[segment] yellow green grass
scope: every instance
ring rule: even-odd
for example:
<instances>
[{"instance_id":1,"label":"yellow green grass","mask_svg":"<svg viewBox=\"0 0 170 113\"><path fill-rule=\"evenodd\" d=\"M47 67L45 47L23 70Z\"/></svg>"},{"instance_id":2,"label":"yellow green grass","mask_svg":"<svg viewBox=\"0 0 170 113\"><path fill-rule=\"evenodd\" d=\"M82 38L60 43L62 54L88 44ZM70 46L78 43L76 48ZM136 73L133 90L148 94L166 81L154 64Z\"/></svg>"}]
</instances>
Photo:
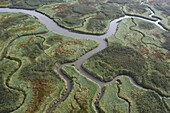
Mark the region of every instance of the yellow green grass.
<instances>
[{"instance_id":1,"label":"yellow green grass","mask_svg":"<svg viewBox=\"0 0 170 113\"><path fill-rule=\"evenodd\" d=\"M104 94L99 103L100 108L105 112L108 113L128 113L129 109L129 107L128 103L124 100L120 98L119 99L118 93L119 91L117 90L119 90L117 86L117 82L116 81L113 83L105 86L105 90Z\"/></svg>"},{"instance_id":2,"label":"yellow green grass","mask_svg":"<svg viewBox=\"0 0 170 113\"><path fill-rule=\"evenodd\" d=\"M96 101L97 95L99 92L99 86L97 84L85 77L81 74L72 66L64 66L63 68L62 66L62 71L73 80L73 87L69 95L65 101L61 103L55 111L55 113L63 113L63 112L67 113L71 112L72 113L88 113L90 112L95 113L96 111L94 103Z\"/></svg>"},{"instance_id":3,"label":"yellow green grass","mask_svg":"<svg viewBox=\"0 0 170 113\"><path fill-rule=\"evenodd\" d=\"M4 79L1 83L3 90L14 90L12 96L10 92L9 94L14 98L13 100L9 99L10 105L5 107L3 106L7 104L6 101L3 101L0 108L4 113L7 111L14 111L14 113L27 112L25 113L42 112L46 112L53 103L60 100L65 94L66 88L66 81L56 72L57 68L56 64L60 64L66 62L70 62L74 61L87 52L94 48L98 45L95 41L85 40L80 40L62 36L57 34L51 33L47 33L48 31L45 26L40 23L34 18L30 16L22 14L2 13L1 12L0 17L2 20L0 25L4 28L1 34L2 41L1 46L1 51L2 61L3 63L6 57L10 62L15 62L12 67L16 67L11 73L9 82L10 86L14 89L7 88L9 87L4 87L6 81L9 74L7 70L5 72L4 68L8 69L6 67L11 67L12 64L6 63L6 66L1 67L4 72L1 73L7 73L2 76L3 80ZM4 93L6 91L1 91ZM6 96L2 98L6 98Z\"/></svg>"},{"instance_id":4,"label":"yellow green grass","mask_svg":"<svg viewBox=\"0 0 170 113\"><path fill-rule=\"evenodd\" d=\"M168 112L164 104L162 99L158 94L153 91L144 89L140 87L138 87L127 77L125 76L120 78L121 83L119 83L118 88L119 86L120 90L119 96L124 99L128 101L130 104L130 112L133 113L168 113Z\"/></svg>"},{"instance_id":5,"label":"yellow green grass","mask_svg":"<svg viewBox=\"0 0 170 113\"><path fill-rule=\"evenodd\" d=\"M121 9L118 4L116 4L104 1L100 1L100 2L95 0L93 1L82 1L80 0L80 1L73 3L72 4L68 2L59 4L57 3L55 4L45 5L37 10L43 13L44 13L52 18L61 26L72 30L72 31L94 34L104 34L107 30L109 26L110 21L120 17L123 16ZM102 6L101 4L102 2Z\"/></svg>"},{"instance_id":6,"label":"yellow green grass","mask_svg":"<svg viewBox=\"0 0 170 113\"><path fill-rule=\"evenodd\" d=\"M169 33L162 30L156 26L150 23L144 22L142 20L134 19L128 19L121 22L118 27L118 30L114 36L109 37L108 41L109 43L109 47L102 51L96 54L83 63L83 67L92 74L92 75L105 81L109 81L113 79L115 77L121 74L124 74L134 78L137 83L147 88L150 88L156 91L161 95L164 95L169 96L169 79L170 68L169 61L169 41L168 36L169 38Z\"/></svg>"}]
</instances>

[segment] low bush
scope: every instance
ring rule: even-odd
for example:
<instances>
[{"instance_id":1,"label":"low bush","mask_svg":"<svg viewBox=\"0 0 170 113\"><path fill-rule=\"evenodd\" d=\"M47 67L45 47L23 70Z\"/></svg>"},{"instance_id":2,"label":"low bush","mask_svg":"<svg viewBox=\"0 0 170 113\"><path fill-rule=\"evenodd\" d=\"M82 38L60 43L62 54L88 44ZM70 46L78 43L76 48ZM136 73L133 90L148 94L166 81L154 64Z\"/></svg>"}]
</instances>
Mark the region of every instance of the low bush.
<instances>
[{"instance_id":1,"label":"low bush","mask_svg":"<svg viewBox=\"0 0 170 113\"><path fill-rule=\"evenodd\" d=\"M124 100L128 100L128 101L130 104L130 111L134 113L168 113L168 111L167 111L163 101L159 95L153 91L151 90L147 90L138 86L127 77L124 76L119 79L120 82L122 83L117 86L121 89L120 90L119 97L123 98Z\"/></svg>"},{"instance_id":2,"label":"low bush","mask_svg":"<svg viewBox=\"0 0 170 113\"><path fill-rule=\"evenodd\" d=\"M83 22L83 20L78 17L67 17L62 20L67 24L69 25L67 26L73 27L71 26L81 25Z\"/></svg>"},{"instance_id":3,"label":"low bush","mask_svg":"<svg viewBox=\"0 0 170 113\"><path fill-rule=\"evenodd\" d=\"M92 18L88 21L90 22L87 24L87 30L91 32L103 32L104 30L107 26L107 25L105 21L101 19L101 20L96 18Z\"/></svg>"},{"instance_id":4,"label":"low bush","mask_svg":"<svg viewBox=\"0 0 170 113\"><path fill-rule=\"evenodd\" d=\"M129 73L129 71L131 72L136 79L140 80L145 73L146 75L147 70L147 66L144 58L141 54L131 48L123 46L116 46L118 47L113 46L109 46L109 47L102 51L96 54L85 62L83 65L83 67L91 72L93 71L91 69L97 68L91 66L97 66L95 65L90 65L95 61L100 61L105 63L111 67L113 69L112 72L113 74L111 74L110 75L110 71L105 71L109 69L106 67L102 67L102 72L109 72L109 73L102 73L102 76L105 81L107 78L108 77L113 78L111 77L116 75L113 75L115 73L119 74L120 72L126 74L124 73ZM96 77L99 73L99 76L101 73L95 72ZM121 70L124 71L124 72L119 71ZM107 75L107 77L104 76ZM128 71L125 71L126 70Z\"/></svg>"},{"instance_id":5,"label":"low bush","mask_svg":"<svg viewBox=\"0 0 170 113\"><path fill-rule=\"evenodd\" d=\"M125 0L108 0L108 2L113 3L117 3L123 5L123 4L127 4L136 2L136 0L127 0L129 1Z\"/></svg>"},{"instance_id":6,"label":"low bush","mask_svg":"<svg viewBox=\"0 0 170 113\"><path fill-rule=\"evenodd\" d=\"M153 92L147 91L146 92L140 95L136 96L135 100L137 108L138 113L167 113L167 112L162 101L158 95Z\"/></svg>"},{"instance_id":7,"label":"low bush","mask_svg":"<svg viewBox=\"0 0 170 113\"><path fill-rule=\"evenodd\" d=\"M138 24L138 27L141 29L147 30L151 30L155 28L155 25L149 22L144 21L140 21Z\"/></svg>"},{"instance_id":8,"label":"low bush","mask_svg":"<svg viewBox=\"0 0 170 113\"><path fill-rule=\"evenodd\" d=\"M127 10L130 11L135 11L136 13L140 13L141 14L147 12L147 9L148 7L144 5L136 4L130 4L128 5L127 6Z\"/></svg>"},{"instance_id":9,"label":"low bush","mask_svg":"<svg viewBox=\"0 0 170 113\"><path fill-rule=\"evenodd\" d=\"M45 5L55 3L62 3L65 1L63 0L11 0L11 7L22 8L23 8L35 9L43 5Z\"/></svg>"},{"instance_id":10,"label":"low bush","mask_svg":"<svg viewBox=\"0 0 170 113\"><path fill-rule=\"evenodd\" d=\"M89 13L94 13L98 10L94 7L89 5L90 6L86 5L81 4L83 5L78 4L80 5L72 5L71 8L72 6L72 11L76 13L78 13L82 15L91 14Z\"/></svg>"},{"instance_id":11,"label":"low bush","mask_svg":"<svg viewBox=\"0 0 170 113\"><path fill-rule=\"evenodd\" d=\"M21 104L19 100L21 100L23 99L20 99L22 94L23 93L18 92L20 91L14 90L12 89L7 86L6 81L9 76L14 73L14 72L17 68L17 66L18 66L16 62L5 59L1 61L0 62L0 99L1 97L0 102L0 112L3 113L8 113L14 110L15 109ZM11 68L12 67L14 68Z\"/></svg>"},{"instance_id":12,"label":"low bush","mask_svg":"<svg viewBox=\"0 0 170 113\"><path fill-rule=\"evenodd\" d=\"M163 33L162 34L165 38L166 40L162 45L165 49L170 50L170 33L168 32Z\"/></svg>"},{"instance_id":13,"label":"low bush","mask_svg":"<svg viewBox=\"0 0 170 113\"><path fill-rule=\"evenodd\" d=\"M162 13L168 16L170 16L170 7L168 6L158 5L154 5L156 9L162 11Z\"/></svg>"},{"instance_id":14,"label":"low bush","mask_svg":"<svg viewBox=\"0 0 170 113\"><path fill-rule=\"evenodd\" d=\"M65 101L61 103L55 111L57 113L63 112L66 113L74 113L72 112L79 113L84 113L95 112L94 103L97 97L97 95L99 92L99 86L95 83L85 77L81 74L72 66L65 66L61 68L64 73L65 74L71 78L72 78L73 84L72 90L71 91Z\"/></svg>"},{"instance_id":15,"label":"low bush","mask_svg":"<svg viewBox=\"0 0 170 113\"><path fill-rule=\"evenodd\" d=\"M70 16L74 14L73 13L71 7L68 7L68 8L62 11L56 13L55 16L56 17L65 18Z\"/></svg>"},{"instance_id":16,"label":"low bush","mask_svg":"<svg viewBox=\"0 0 170 113\"><path fill-rule=\"evenodd\" d=\"M105 14L105 16L109 19L113 20L117 18L122 16L123 14L119 6L107 3L106 3L102 5L100 11L101 12L104 14Z\"/></svg>"}]
</instances>

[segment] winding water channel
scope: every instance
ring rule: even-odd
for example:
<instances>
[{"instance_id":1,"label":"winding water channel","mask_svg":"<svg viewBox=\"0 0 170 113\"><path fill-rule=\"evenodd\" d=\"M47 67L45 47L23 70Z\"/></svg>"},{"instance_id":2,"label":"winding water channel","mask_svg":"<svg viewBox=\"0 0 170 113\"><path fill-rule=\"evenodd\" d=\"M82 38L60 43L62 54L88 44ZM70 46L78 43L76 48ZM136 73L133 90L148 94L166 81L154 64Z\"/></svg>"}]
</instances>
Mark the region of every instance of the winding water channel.
<instances>
[{"instance_id":1,"label":"winding water channel","mask_svg":"<svg viewBox=\"0 0 170 113\"><path fill-rule=\"evenodd\" d=\"M66 95L60 101L60 102L53 104L51 108L47 111L50 113L55 110L58 105L67 98L72 88L72 82L67 76L63 74L61 70L62 66L67 65L75 65L76 69L83 75L84 75L93 81L100 85L101 91L105 85L109 84L112 82L116 81L118 77L117 77L113 80L110 82L103 82L91 75L82 68L82 63L89 58L100 51L106 48L108 44L107 43L106 39L114 34L115 34L116 30L117 30L118 22L121 20L129 18L135 18L143 20L149 22L153 23L162 29L166 31L159 23L161 20L159 19L155 20L155 21L137 16L127 16L121 17L118 19L114 20L111 22L107 32L103 35L96 35L84 34L72 32L69 30L61 27L55 22L47 16L38 12L34 11L34 10L16 9L4 8L0 8L0 12L5 12L18 13L22 13L30 15L34 17L48 28L49 31L52 32L62 35L78 39L94 40L95 41L100 45L82 56L77 60L74 62L66 64L60 65L58 69L57 70L60 75L67 81L67 88ZM150 15L147 15L151 18L154 18L152 17L156 14L150 9ZM102 91L101 94L102 96Z\"/></svg>"}]
</instances>

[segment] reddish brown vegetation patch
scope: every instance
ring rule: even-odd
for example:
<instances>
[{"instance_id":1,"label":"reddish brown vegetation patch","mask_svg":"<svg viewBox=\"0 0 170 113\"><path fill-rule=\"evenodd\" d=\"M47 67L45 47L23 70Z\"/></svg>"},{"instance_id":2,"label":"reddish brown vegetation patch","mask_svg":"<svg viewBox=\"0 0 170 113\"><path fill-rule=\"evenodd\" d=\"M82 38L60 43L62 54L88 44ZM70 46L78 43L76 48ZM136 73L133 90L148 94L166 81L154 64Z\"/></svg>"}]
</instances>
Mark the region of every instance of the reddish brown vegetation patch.
<instances>
[{"instance_id":1,"label":"reddish brown vegetation patch","mask_svg":"<svg viewBox=\"0 0 170 113\"><path fill-rule=\"evenodd\" d=\"M25 26L23 25L20 29L20 30L25 31L35 30L38 26L37 25L31 26Z\"/></svg>"},{"instance_id":2,"label":"reddish brown vegetation patch","mask_svg":"<svg viewBox=\"0 0 170 113\"><path fill-rule=\"evenodd\" d=\"M77 40L74 41L62 42L61 42L58 47L54 50L54 54L57 55L70 55L75 53L77 51L75 49L71 48L71 46L78 45L83 45L83 43L81 41Z\"/></svg>"},{"instance_id":3,"label":"reddish brown vegetation patch","mask_svg":"<svg viewBox=\"0 0 170 113\"><path fill-rule=\"evenodd\" d=\"M88 103L87 100L89 93L87 88L81 88L83 89L79 92L76 92L76 94L74 98L75 98L81 109L80 111L82 112L86 112L85 113L89 111L87 111L88 105L87 107Z\"/></svg>"},{"instance_id":4,"label":"reddish brown vegetation patch","mask_svg":"<svg viewBox=\"0 0 170 113\"><path fill-rule=\"evenodd\" d=\"M66 4L58 4L54 6L53 7L52 9L59 12L63 11L67 9L68 9L69 6Z\"/></svg>"},{"instance_id":5,"label":"reddish brown vegetation patch","mask_svg":"<svg viewBox=\"0 0 170 113\"><path fill-rule=\"evenodd\" d=\"M17 49L24 48L26 47L31 43L35 41L34 38L32 38L27 41L17 46Z\"/></svg>"},{"instance_id":6,"label":"reddish brown vegetation patch","mask_svg":"<svg viewBox=\"0 0 170 113\"><path fill-rule=\"evenodd\" d=\"M166 54L164 53L160 50L155 50L153 54L153 56L159 59L166 59Z\"/></svg>"},{"instance_id":7,"label":"reddish brown vegetation patch","mask_svg":"<svg viewBox=\"0 0 170 113\"><path fill-rule=\"evenodd\" d=\"M40 109L41 104L45 101L46 97L50 95L53 91L54 90L54 86L52 86L52 82L51 81L43 80L36 80L31 82L31 86L33 90L34 93L33 98L34 101L33 102L28 108L26 113L33 113L38 110Z\"/></svg>"}]
</instances>

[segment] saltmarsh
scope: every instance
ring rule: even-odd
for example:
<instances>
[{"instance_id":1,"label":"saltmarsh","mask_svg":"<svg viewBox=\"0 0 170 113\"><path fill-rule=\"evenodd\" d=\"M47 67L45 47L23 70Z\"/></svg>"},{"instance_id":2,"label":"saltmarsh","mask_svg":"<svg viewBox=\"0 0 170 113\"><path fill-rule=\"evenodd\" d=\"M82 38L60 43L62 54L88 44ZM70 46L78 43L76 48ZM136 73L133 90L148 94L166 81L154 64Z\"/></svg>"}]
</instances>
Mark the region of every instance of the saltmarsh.
<instances>
[{"instance_id":1,"label":"saltmarsh","mask_svg":"<svg viewBox=\"0 0 170 113\"><path fill-rule=\"evenodd\" d=\"M105 81L109 81L113 79L115 77L123 74L132 77L137 83L146 88L148 88L152 89L156 91L161 95L169 96L169 91L170 91L169 87L170 75L169 77L170 71L169 73L170 68L169 59L169 51L168 46L164 46L167 45L167 37L165 34L169 35L167 34L169 33L162 30L154 25L148 27L146 24L144 27L143 21L136 19L128 19L123 21L119 24L119 28L116 34L108 39L109 45L109 47L102 51L96 54L83 63L83 67L89 72L96 77Z\"/></svg>"},{"instance_id":2,"label":"saltmarsh","mask_svg":"<svg viewBox=\"0 0 170 113\"><path fill-rule=\"evenodd\" d=\"M99 92L99 86L97 84L90 80L85 77L81 74L72 66L64 66L63 68L62 66L62 71L73 80L73 87L69 95L65 101L59 105L55 112L56 113L64 113L62 112L69 113L87 113L91 112L95 113L96 111L95 105L94 104L96 100L97 96L97 95Z\"/></svg>"},{"instance_id":3,"label":"saltmarsh","mask_svg":"<svg viewBox=\"0 0 170 113\"><path fill-rule=\"evenodd\" d=\"M119 92L120 92L118 87L117 84L118 84L116 81L113 83L105 86L105 89L104 94L99 103L100 107L104 112L109 113L113 113L111 112L118 113L128 113L129 111L129 107L128 102L127 102L119 97Z\"/></svg>"},{"instance_id":4,"label":"saltmarsh","mask_svg":"<svg viewBox=\"0 0 170 113\"><path fill-rule=\"evenodd\" d=\"M30 16L22 14L4 13L0 14L1 21L0 25L2 30L1 35L1 62L2 63L1 72L2 76L1 83L2 92L4 96L1 102L0 110L3 112L14 111L14 113L19 113L25 111L26 113L35 112L44 112L55 102L60 100L65 94L66 86L66 82L56 71L57 65L61 64L65 62L71 62L77 59L82 55L94 48L98 45L95 41L85 40L79 40L71 38L48 32L45 26L40 23L34 18Z\"/></svg>"},{"instance_id":5,"label":"saltmarsh","mask_svg":"<svg viewBox=\"0 0 170 113\"><path fill-rule=\"evenodd\" d=\"M130 103L130 108L129 108L131 113L168 113L168 111L162 99L158 94L153 91L144 89L140 87L137 87L134 82L127 77L125 76L124 76L119 79L118 87L120 91L118 95L119 95L119 97L125 100Z\"/></svg>"},{"instance_id":6,"label":"saltmarsh","mask_svg":"<svg viewBox=\"0 0 170 113\"><path fill-rule=\"evenodd\" d=\"M4 59L0 61L0 98L1 96L0 105L0 112L3 113L7 113L12 111L16 109L17 109L17 107L21 105L24 98L23 94L22 93L22 92L9 88L8 87L9 84L11 86L8 81L9 77L13 74L18 67L18 66L17 62L9 60L10 59ZM12 67L14 68L11 68Z\"/></svg>"},{"instance_id":7,"label":"saltmarsh","mask_svg":"<svg viewBox=\"0 0 170 113\"><path fill-rule=\"evenodd\" d=\"M103 34L107 31L110 21L120 17L124 15L121 9L118 4L111 3L111 2L100 1L100 2L95 0L93 1L81 1L81 0L77 2L71 4L66 2L66 3L57 4L45 5L44 6L39 8L38 11L39 11L48 15L56 21L60 26L70 29L74 31L79 32L94 34Z\"/></svg>"},{"instance_id":8,"label":"saltmarsh","mask_svg":"<svg viewBox=\"0 0 170 113\"><path fill-rule=\"evenodd\" d=\"M18 38L24 35L38 34L41 33L47 32L47 30L45 26L41 26L43 25L41 23L36 21L36 19L32 18L31 17L31 16L26 15L17 13L19 14L4 13L0 13L0 21L1 19L0 26L0 40L1 38L0 43L1 43L0 46L0 53L2 54L3 49L9 44L7 43L9 43Z\"/></svg>"}]
</instances>

